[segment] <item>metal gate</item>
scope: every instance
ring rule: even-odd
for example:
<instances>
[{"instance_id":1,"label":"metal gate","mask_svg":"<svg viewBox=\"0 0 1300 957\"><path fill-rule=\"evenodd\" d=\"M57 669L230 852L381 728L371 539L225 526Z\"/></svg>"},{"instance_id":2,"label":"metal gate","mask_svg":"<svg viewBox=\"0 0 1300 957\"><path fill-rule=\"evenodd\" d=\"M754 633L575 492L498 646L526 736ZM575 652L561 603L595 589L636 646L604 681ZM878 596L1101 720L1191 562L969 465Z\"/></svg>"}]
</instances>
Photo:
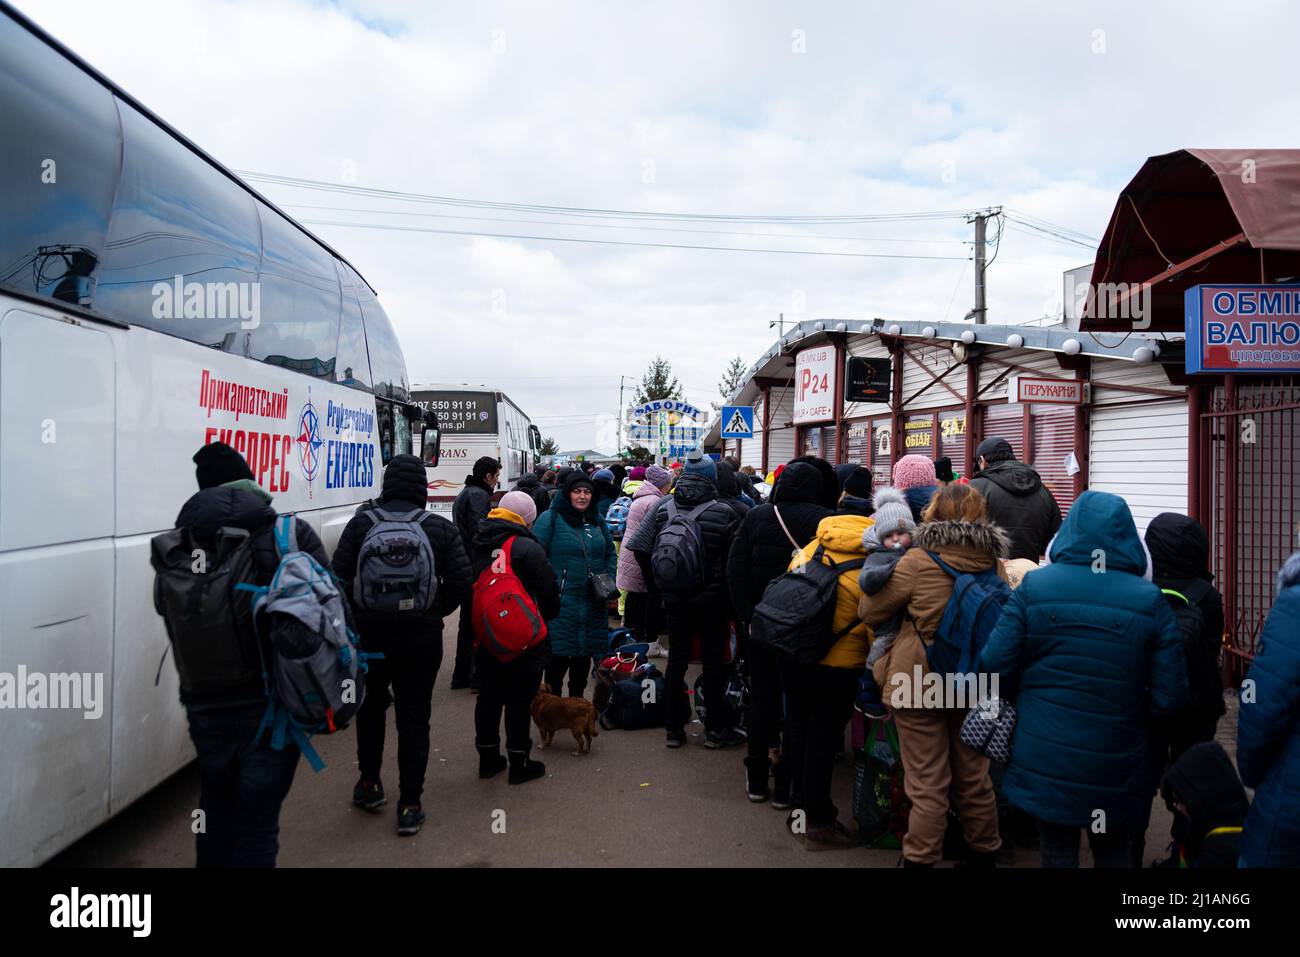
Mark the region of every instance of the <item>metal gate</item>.
<instances>
[{"instance_id":1,"label":"metal gate","mask_svg":"<svg viewBox=\"0 0 1300 957\"><path fill-rule=\"evenodd\" d=\"M1300 514L1296 498L1296 482L1300 475L1300 386L1291 379L1239 382L1216 387L1200 417L1200 480L1216 585L1224 599L1226 669L1234 682L1239 681L1255 653L1257 641L1274 599L1276 572L1297 544L1297 524Z\"/></svg>"}]
</instances>

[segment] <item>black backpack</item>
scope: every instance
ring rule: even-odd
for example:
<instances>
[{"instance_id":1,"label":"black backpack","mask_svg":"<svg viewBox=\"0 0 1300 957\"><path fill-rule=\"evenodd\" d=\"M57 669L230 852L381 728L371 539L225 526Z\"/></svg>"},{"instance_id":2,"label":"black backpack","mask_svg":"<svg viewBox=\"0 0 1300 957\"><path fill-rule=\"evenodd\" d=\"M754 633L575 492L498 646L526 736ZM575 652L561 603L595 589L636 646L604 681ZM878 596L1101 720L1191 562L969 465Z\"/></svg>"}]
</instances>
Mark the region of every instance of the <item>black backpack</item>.
<instances>
[{"instance_id":1,"label":"black backpack","mask_svg":"<svg viewBox=\"0 0 1300 957\"><path fill-rule=\"evenodd\" d=\"M1210 636L1208 640L1203 634L1206 623L1198 602L1209 592L1209 584L1195 580L1181 592L1170 588L1161 588L1175 617L1181 634L1188 666L1189 711L1200 713L1213 713L1216 717L1225 713L1222 678L1219 661L1220 636Z\"/></svg>"},{"instance_id":2,"label":"black backpack","mask_svg":"<svg viewBox=\"0 0 1300 957\"><path fill-rule=\"evenodd\" d=\"M164 619L180 681L183 694L215 695L262 682L262 656L256 633L250 593L236 586L253 584L256 576L250 533L245 529L222 527L213 543L197 543L189 528L176 528L151 539L151 563L156 572L154 598L156 610Z\"/></svg>"},{"instance_id":3,"label":"black backpack","mask_svg":"<svg viewBox=\"0 0 1300 957\"><path fill-rule=\"evenodd\" d=\"M750 639L777 652L794 656L802 664L814 664L822 660L836 642L860 624L856 619L838 632L832 630L840 575L863 567L866 558L859 558L836 564L827 564L824 560L824 546L819 544L809 561L786 572L768 584L755 610L750 626Z\"/></svg>"},{"instance_id":4,"label":"black backpack","mask_svg":"<svg viewBox=\"0 0 1300 957\"><path fill-rule=\"evenodd\" d=\"M708 582L703 531L699 524L699 517L715 502L709 501L697 506L688 512L681 512L675 499L667 503L668 519L663 529L659 532L651 553L651 566L656 586L664 593L688 593L700 591Z\"/></svg>"}]
</instances>

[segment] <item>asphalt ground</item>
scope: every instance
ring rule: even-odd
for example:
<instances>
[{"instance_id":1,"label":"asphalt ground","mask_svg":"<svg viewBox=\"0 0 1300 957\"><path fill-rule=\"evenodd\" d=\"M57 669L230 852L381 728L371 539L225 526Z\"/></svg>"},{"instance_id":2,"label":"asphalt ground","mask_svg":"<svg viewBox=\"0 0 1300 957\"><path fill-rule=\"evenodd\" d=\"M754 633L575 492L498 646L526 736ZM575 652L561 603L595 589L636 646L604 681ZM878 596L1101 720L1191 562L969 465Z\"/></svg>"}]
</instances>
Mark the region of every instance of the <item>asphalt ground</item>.
<instances>
[{"instance_id":1,"label":"asphalt ground","mask_svg":"<svg viewBox=\"0 0 1300 957\"><path fill-rule=\"evenodd\" d=\"M320 774L301 761L281 816L279 867L541 867L578 866L665 867L896 867L899 851L862 848L810 853L784 828L786 814L746 799L742 748L706 750L701 724L691 724L685 748L669 750L662 729L600 731L588 756L575 756L571 735L560 731L550 749L533 751L546 765L546 778L511 787L504 772L486 782L478 778L473 726L474 696L467 690L449 691L456 632L454 615L444 627L444 665L434 692L430 759L423 801L428 820L417 836L396 835L397 743L390 710L383 777L390 803L377 813L353 808L350 795L357 776L353 730L312 740L327 766ZM192 764L50 862L55 867L191 867L195 858L190 815L198 806L199 786ZM1147 861L1162 855L1168 839L1170 816L1157 798L1147 839ZM850 816L852 759L836 764L832 795L844 820ZM1235 754L1236 700L1228 696L1229 713L1219 724L1219 741ZM1017 847L1010 866L1037 867L1037 852ZM693 666L687 685L692 686L699 666ZM1084 841L1083 866L1090 863Z\"/></svg>"}]
</instances>

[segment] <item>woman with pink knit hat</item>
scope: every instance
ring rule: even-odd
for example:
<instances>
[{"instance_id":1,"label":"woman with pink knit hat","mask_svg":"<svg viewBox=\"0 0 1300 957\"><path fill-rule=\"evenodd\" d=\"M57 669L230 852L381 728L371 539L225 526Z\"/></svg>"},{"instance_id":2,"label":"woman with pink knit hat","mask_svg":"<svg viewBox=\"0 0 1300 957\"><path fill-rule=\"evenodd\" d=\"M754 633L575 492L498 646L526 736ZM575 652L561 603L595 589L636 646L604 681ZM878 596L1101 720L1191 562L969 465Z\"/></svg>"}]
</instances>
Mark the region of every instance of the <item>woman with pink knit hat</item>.
<instances>
[{"instance_id":1,"label":"woman with pink knit hat","mask_svg":"<svg viewBox=\"0 0 1300 957\"><path fill-rule=\"evenodd\" d=\"M638 640L652 642L649 652L649 657L664 657L665 651L656 638L663 618L657 595L651 594L639 564L630 550L620 549L616 579L617 586L627 591L623 624L631 629ZM672 477L668 469L658 465L652 465L644 469L645 476L641 484L632 494L633 501L626 520L624 539L629 540L646 516L652 512L670 486Z\"/></svg>"},{"instance_id":2,"label":"woman with pink knit hat","mask_svg":"<svg viewBox=\"0 0 1300 957\"><path fill-rule=\"evenodd\" d=\"M914 521L919 524L922 520L921 514L928 505L938 487L934 462L929 457L917 454L908 454L900 458L893 467L893 486L903 492L911 509Z\"/></svg>"}]
</instances>

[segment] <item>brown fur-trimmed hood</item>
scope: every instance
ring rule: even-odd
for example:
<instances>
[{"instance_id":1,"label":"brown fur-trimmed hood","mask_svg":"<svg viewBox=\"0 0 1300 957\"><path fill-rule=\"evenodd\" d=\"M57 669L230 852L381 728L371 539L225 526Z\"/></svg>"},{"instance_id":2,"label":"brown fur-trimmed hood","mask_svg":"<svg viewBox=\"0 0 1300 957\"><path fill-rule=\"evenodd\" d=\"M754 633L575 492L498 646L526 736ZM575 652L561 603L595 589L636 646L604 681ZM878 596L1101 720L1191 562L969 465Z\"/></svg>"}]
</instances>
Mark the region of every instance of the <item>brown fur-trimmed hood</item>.
<instances>
[{"instance_id":1,"label":"brown fur-trimmed hood","mask_svg":"<svg viewBox=\"0 0 1300 957\"><path fill-rule=\"evenodd\" d=\"M984 522L949 521L926 522L918 526L913 534L912 541L914 546L926 551L967 550L1005 559L1010 555L1010 539L999 526Z\"/></svg>"}]
</instances>

